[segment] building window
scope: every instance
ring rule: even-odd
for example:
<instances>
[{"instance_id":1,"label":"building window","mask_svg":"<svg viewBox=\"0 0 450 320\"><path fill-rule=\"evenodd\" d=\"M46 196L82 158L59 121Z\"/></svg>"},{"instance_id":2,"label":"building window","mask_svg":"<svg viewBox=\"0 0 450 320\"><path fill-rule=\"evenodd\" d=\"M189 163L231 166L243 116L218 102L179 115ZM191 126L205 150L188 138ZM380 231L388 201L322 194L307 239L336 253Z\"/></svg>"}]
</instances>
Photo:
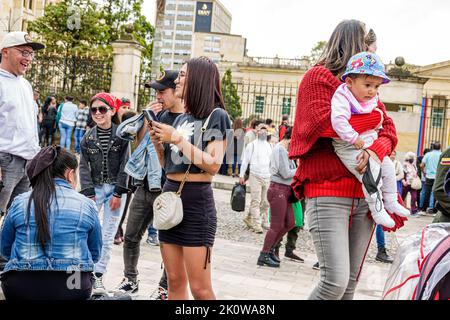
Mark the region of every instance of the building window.
<instances>
[{"instance_id":1,"label":"building window","mask_svg":"<svg viewBox=\"0 0 450 320\"><path fill-rule=\"evenodd\" d=\"M432 122L432 127L435 128L439 129L443 128L444 118L444 109L442 108L433 108L431 112Z\"/></svg>"},{"instance_id":2,"label":"building window","mask_svg":"<svg viewBox=\"0 0 450 320\"><path fill-rule=\"evenodd\" d=\"M255 101L255 113L258 114L262 114L264 110L264 106L265 98L264 96L256 96Z\"/></svg>"},{"instance_id":3,"label":"building window","mask_svg":"<svg viewBox=\"0 0 450 320\"><path fill-rule=\"evenodd\" d=\"M290 115L291 111L291 104L292 98L283 97L282 111L282 115Z\"/></svg>"},{"instance_id":4,"label":"building window","mask_svg":"<svg viewBox=\"0 0 450 320\"><path fill-rule=\"evenodd\" d=\"M28 23L27 20L23 19L25 20L22 20L22 27L21 31L27 32Z\"/></svg>"},{"instance_id":5,"label":"building window","mask_svg":"<svg viewBox=\"0 0 450 320\"><path fill-rule=\"evenodd\" d=\"M33 10L33 0L29 0L29 7L27 7L31 10Z\"/></svg>"},{"instance_id":6,"label":"building window","mask_svg":"<svg viewBox=\"0 0 450 320\"><path fill-rule=\"evenodd\" d=\"M26 8L27 6L27 0L23 0L23 7Z\"/></svg>"}]
</instances>

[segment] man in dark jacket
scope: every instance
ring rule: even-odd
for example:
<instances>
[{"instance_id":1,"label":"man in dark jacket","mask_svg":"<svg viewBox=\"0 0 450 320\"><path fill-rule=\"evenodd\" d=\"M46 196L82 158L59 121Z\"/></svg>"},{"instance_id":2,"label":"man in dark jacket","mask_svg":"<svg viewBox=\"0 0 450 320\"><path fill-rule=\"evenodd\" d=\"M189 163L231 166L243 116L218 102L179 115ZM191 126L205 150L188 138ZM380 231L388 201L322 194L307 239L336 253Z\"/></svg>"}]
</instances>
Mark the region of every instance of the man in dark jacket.
<instances>
[{"instance_id":1,"label":"man in dark jacket","mask_svg":"<svg viewBox=\"0 0 450 320\"><path fill-rule=\"evenodd\" d=\"M450 148L446 149L440 157L439 163L436 174L436 177L433 188L434 197L437 202L436 207L438 211L432 223L450 223L450 198L445 189L447 172L449 171L450 167Z\"/></svg>"}]
</instances>

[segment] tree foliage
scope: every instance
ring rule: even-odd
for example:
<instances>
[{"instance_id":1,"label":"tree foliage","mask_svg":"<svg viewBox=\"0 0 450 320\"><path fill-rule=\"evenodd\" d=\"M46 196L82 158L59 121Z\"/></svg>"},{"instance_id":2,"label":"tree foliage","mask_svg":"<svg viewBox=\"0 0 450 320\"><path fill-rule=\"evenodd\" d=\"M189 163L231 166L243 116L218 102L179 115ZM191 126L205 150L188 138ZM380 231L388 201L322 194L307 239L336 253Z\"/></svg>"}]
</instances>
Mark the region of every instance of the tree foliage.
<instances>
[{"instance_id":1,"label":"tree foliage","mask_svg":"<svg viewBox=\"0 0 450 320\"><path fill-rule=\"evenodd\" d=\"M316 43L316 44L312 49L310 55L310 62L312 63L316 63L319 59L324 51L325 47L326 47L327 43L326 41L320 41Z\"/></svg>"},{"instance_id":2,"label":"tree foliage","mask_svg":"<svg viewBox=\"0 0 450 320\"><path fill-rule=\"evenodd\" d=\"M81 53L107 53L112 51L111 43L119 39L125 33L126 26L131 25L133 38L143 46L144 69L150 68L152 52L152 41L155 29L142 13L142 6L143 0L106 0L97 5L93 0L64 0L60 2L47 5L43 16L29 23L28 31L36 33L46 45L49 50L62 52L66 55Z\"/></svg>"},{"instance_id":3,"label":"tree foliage","mask_svg":"<svg viewBox=\"0 0 450 320\"><path fill-rule=\"evenodd\" d=\"M232 81L232 73L230 69L227 69L222 79L222 91L226 110L230 116L232 120L242 116L242 108L240 102L240 98L237 92L237 89L235 85Z\"/></svg>"},{"instance_id":4,"label":"tree foliage","mask_svg":"<svg viewBox=\"0 0 450 320\"><path fill-rule=\"evenodd\" d=\"M142 8L143 0L104 0L103 5L101 8L101 14L107 29L107 42L110 43L118 40L125 31L125 27L128 25L133 25L133 36L144 49L143 53L144 63L143 65L145 70L150 70L152 54L152 41L154 37L154 28L144 15L142 13Z\"/></svg>"},{"instance_id":5,"label":"tree foliage","mask_svg":"<svg viewBox=\"0 0 450 320\"><path fill-rule=\"evenodd\" d=\"M76 0L72 1L64 0L62 2L47 5L43 16L29 23L28 30L30 32L36 33L46 45L47 49L51 51L56 51L67 56L72 54L93 52L103 52L107 51L105 47L107 40L107 29L105 25L101 20L101 16L97 9L96 4L91 0Z\"/></svg>"}]
</instances>

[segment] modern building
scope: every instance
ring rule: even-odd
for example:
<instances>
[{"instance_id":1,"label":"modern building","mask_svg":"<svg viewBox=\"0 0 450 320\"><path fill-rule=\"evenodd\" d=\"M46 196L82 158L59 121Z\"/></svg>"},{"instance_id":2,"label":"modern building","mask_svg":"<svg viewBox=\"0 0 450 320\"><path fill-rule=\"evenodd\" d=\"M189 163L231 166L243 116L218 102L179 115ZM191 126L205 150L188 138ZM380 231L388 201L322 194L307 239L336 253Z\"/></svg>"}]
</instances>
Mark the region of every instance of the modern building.
<instances>
[{"instance_id":1,"label":"modern building","mask_svg":"<svg viewBox=\"0 0 450 320\"><path fill-rule=\"evenodd\" d=\"M157 3L157 12L155 38L155 59L154 64L166 68L175 69L180 68L183 62L187 60L193 56L193 49L199 50L199 43L195 44L196 38L195 33L207 33L230 34L232 17L228 10L217 0L204 1L186 0L159 0ZM198 41L205 42L204 37L200 37ZM215 43L215 38L213 38L211 43ZM215 51L215 46L211 46ZM215 54L219 52L211 52Z\"/></svg>"},{"instance_id":2,"label":"modern building","mask_svg":"<svg viewBox=\"0 0 450 320\"><path fill-rule=\"evenodd\" d=\"M226 62L232 62L243 63L246 55L246 39L241 36L222 33L208 32L195 32L192 45L191 57L195 57L204 56L208 57L213 61L218 64Z\"/></svg>"},{"instance_id":3,"label":"modern building","mask_svg":"<svg viewBox=\"0 0 450 320\"><path fill-rule=\"evenodd\" d=\"M0 39L5 34L11 31L27 31L29 21L34 20L44 15L44 9L47 4L57 2L57 0L0 0Z\"/></svg>"}]
</instances>

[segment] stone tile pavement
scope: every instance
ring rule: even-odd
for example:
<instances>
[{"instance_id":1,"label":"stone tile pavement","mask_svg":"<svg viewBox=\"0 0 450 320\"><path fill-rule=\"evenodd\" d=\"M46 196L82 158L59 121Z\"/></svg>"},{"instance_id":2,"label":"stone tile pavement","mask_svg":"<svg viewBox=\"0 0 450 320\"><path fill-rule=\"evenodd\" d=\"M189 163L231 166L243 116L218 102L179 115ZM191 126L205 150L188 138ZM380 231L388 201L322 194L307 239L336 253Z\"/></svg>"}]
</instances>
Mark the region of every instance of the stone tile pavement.
<instances>
[{"instance_id":1,"label":"stone tile pavement","mask_svg":"<svg viewBox=\"0 0 450 320\"><path fill-rule=\"evenodd\" d=\"M316 260L314 252L296 251L299 255L305 259L305 263L298 263L283 258L280 268L274 269L266 267L258 267L256 263L261 247L260 241L256 242L252 240L254 236L250 231L242 229L237 232L248 232L250 237L241 237L242 241L235 241L218 237L212 254L212 270L213 286L218 299L231 300L253 299L258 300L299 300L306 299L319 280L319 271L313 270L312 267ZM159 248L146 244L144 237L141 247L141 256L138 264L140 284L140 289L135 299L143 300L148 299L153 291L157 286L162 273L161 264L162 260L160 254ZM376 300L381 298L383 287L389 271L390 265L380 263L369 257L364 267L355 297L355 299L366 300ZM114 247L112 258L108 272L105 276L105 283L108 290L113 290L121 281L123 272L122 245ZM420 231L426 224L431 223L432 217L420 217L410 219L403 228L394 234L386 234L387 241L400 243L408 236ZM229 186L233 185L236 179L225 177L220 177L215 180L214 186L225 190L215 189L216 206L225 207L230 195ZM0 299L2 299L2 294L0 289Z\"/></svg>"}]
</instances>

